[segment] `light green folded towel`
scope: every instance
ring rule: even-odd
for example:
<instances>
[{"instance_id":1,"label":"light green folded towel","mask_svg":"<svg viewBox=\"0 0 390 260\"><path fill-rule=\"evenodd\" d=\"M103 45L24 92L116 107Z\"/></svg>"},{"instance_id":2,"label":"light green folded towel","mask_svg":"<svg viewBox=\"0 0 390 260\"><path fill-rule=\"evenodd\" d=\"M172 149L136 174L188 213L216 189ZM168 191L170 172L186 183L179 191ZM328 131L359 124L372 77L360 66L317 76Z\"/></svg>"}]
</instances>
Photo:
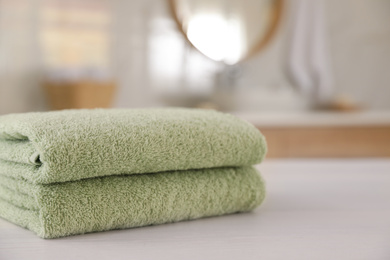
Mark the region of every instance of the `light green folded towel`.
<instances>
[{"instance_id":1,"label":"light green folded towel","mask_svg":"<svg viewBox=\"0 0 390 260\"><path fill-rule=\"evenodd\" d=\"M72 182L68 182L57 184L31 184L24 181L17 181L8 177L0 177L0 216L32 231L42 238L53 238L83 233L126 228L186 220L252 210L264 200L264 185L257 171L249 166L238 168L221 168L135 175L129 175L101 177Z\"/></svg>"},{"instance_id":2,"label":"light green folded towel","mask_svg":"<svg viewBox=\"0 0 390 260\"><path fill-rule=\"evenodd\" d=\"M68 110L56 112L13 114L0 117L0 172L12 177L23 178L31 182L44 184L55 182L72 181L87 178L110 175L160 172L164 171L251 165L258 163L262 160L266 152L266 146L264 138L254 126L234 116L214 111L197 109L126 109L118 110L98 109L94 110Z\"/></svg>"},{"instance_id":3,"label":"light green folded towel","mask_svg":"<svg viewBox=\"0 0 390 260\"><path fill-rule=\"evenodd\" d=\"M15 114L0 117L0 216L23 227L30 229L42 238L52 238L98 231L143 226L252 210L264 200L264 184L258 172L250 166L259 162L264 158L266 151L265 139L257 129L248 123L230 115L208 110L190 109L156 109L112 110L96 109L92 110L74 110L40 113Z\"/></svg>"}]
</instances>

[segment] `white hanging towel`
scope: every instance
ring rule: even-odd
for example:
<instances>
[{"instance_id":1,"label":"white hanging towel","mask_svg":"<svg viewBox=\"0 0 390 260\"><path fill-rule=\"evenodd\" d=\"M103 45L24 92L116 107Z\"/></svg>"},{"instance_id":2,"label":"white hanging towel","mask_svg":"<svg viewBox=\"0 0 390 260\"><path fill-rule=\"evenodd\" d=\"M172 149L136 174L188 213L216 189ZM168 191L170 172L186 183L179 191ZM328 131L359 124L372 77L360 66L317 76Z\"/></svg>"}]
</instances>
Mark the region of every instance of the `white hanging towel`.
<instances>
[{"instance_id":1,"label":"white hanging towel","mask_svg":"<svg viewBox=\"0 0 390 260\"><path fill-rule=\"evenodd\" d=\"M326 43L327 39L325 21L325 13L323 0L288 0L287 5L289 18L287 44L288 48L286 58L286 71L290 83L305 95L310 97L315 105L320 105L326 103L331 97L333 90L328 48Z\"/></svg>"}]
</instances>

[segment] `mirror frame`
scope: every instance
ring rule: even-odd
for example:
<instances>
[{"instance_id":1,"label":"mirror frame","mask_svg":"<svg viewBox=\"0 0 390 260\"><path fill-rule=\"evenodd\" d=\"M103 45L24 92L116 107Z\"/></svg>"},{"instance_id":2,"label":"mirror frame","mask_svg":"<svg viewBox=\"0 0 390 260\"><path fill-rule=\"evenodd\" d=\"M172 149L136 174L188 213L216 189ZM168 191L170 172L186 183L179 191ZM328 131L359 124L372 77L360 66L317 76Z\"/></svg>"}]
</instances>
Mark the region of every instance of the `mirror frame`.
<instances>
[{"instance_id":1,"label":"mirror frame","mask_svg":"<svg viewBox=\"0 0 390 260\"><path fill-rule=\"evenodd\" d=\"M249 59L266 47L275 34L280 23L284 7L284 0L274 0L275 9L273 17L271 19L270 25L263 37L249 50L246 56L239 60L236 64L238 64ZM174 20L179 30L191 47L195 49L204 56L211 60L207 55L204 54L195 47L189 39L181 23L176 11L176 0L167 0L169 9L171 16Z\"/></svg>"}]
</instances>

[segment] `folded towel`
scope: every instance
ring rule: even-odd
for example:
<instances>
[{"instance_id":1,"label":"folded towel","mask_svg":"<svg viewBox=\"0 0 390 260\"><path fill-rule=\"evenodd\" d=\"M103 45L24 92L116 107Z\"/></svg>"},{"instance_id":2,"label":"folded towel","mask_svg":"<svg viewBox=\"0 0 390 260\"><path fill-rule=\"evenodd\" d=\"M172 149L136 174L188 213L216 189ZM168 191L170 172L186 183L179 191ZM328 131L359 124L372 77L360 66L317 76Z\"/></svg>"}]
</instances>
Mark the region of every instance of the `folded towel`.
<instances>
[{"instance_id":1,"label":"folded towel","mask_svg":"<svg viewBox=\"0 0 390 260\"><path fill-rule=\"evenodd\" d=\"M134 175L111 176L94 178L78 181L53 184L33 184L0 175L0 216L33 231L39 236L45 238L53 238L90 232L127 228L185 220L252 210L264 200L264 184L256 170L251 167L241 167L237 168L221 168Z\"/></svg>"},{"instance_id":2,"label":"folded towel","mask_svg":"<svg viewBox=\"0 0 390 260\"><path fill-rule=\"evenodd\" d=\"M112 110L97 109L93 110L74 110L40 113L15 114L0 117L0 216L32 231L42 238L52 238L98 231L142 226L252 210L264 200L264 184L258 172L250 166L261 161L266 153L265 139L255 127L233 116L209 110L187 109L156 109Z\"/></svg>"},{"instance_id":3,"label":"folded towel","mask_svg":"<svg viewBox=\"0 0 390 260\"><path fill-rule=\"evenodd\" d=\"M266 146L264 138L258 130L250 124L231 115L209 110L193 109L130 109L114 110L96 109L94 110L73 110L38 113L12 114L0 117L0 174L16 178L22 178L33 183L46 184L56 182L73 181L87 178L111 175L149 173L165 171L219 167L252 165L261 162L266 152Z\"/></svg>"}]
</instances>

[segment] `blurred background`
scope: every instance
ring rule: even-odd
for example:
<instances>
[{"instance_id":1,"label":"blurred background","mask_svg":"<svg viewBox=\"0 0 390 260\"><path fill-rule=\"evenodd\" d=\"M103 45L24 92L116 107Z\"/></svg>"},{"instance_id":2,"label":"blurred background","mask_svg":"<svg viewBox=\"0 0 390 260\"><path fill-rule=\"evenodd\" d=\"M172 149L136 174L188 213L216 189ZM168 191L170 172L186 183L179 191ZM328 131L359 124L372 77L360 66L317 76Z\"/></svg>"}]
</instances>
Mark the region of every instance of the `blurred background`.
<instances>
[{"instance_id":1,"label":"blurred background","mask_svg":"<svg viewBox=\"0 0 390 260\"><path fill-rule=\"evenodd\" d=\"M162 0L0 0L0 114L72 108L115 107L126 108L175 106L208 108L231 112L252 122L264 132L270 144L270 157L327 157L390 156L390 0Z\"/></svg>"}]
</instances>

